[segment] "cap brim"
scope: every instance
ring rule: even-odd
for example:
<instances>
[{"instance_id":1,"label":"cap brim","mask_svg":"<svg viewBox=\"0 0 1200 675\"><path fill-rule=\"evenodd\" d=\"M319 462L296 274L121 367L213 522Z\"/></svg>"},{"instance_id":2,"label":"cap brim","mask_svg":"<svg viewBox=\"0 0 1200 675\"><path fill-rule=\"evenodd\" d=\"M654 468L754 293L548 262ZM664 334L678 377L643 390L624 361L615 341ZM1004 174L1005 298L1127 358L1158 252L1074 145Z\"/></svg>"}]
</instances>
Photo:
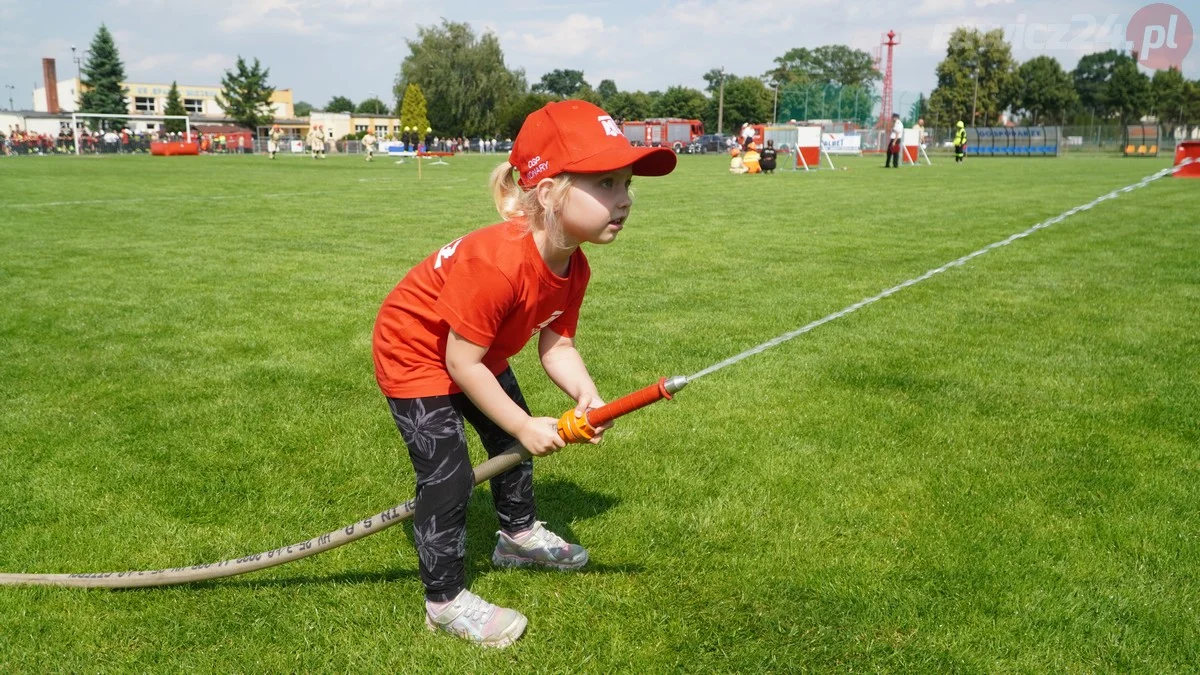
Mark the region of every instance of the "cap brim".
<instances>
[{"instance_id":1,"label":"cap brim","mask_svg":"<svg viewBox=\"0 0 1200 675\"><path fill-rule=\"evenodd\" d=\"M665 147L628 147L611 148L566 166L562 170L577 173L602 173L632 166L634 176L662 176L671 173L677 165L677 158L674 151Z\"/></svg>"}]
</instances>

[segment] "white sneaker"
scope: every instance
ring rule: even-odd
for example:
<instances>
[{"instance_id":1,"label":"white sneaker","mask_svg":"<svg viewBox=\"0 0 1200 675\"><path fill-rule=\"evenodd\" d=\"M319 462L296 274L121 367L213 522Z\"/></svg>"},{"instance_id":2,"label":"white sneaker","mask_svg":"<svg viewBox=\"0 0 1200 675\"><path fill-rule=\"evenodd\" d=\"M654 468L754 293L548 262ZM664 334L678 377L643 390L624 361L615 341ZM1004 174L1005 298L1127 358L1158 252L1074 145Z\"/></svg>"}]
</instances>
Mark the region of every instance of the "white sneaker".
<instances>
[{"instance_id":1,"label":"white sneaker","mask_svg":"<svg viewBox=\"0 0 1200 675\"><path fill-rule=\"evenodd\" d=\"M498 532L499 539L492 556L493 564L503 567L545 566L563 570L573 570L583 567L588 561L588 553L582 546L570 544L554 533L543 527L543 521L536 521L532 529L517 539L502 531Z\"/></svg>"},{"instance_id":2,"label":"white sneaker","mask_svg":"<svg viewBox=\"0 0 1200 675\"><path fill-rule=\"evenodd\" d=\"M464 588L451 603L435 616L426 608L426 626L431 631L444 631L485 647L498 648L507 647L522 635L527 625L527 618L515 610L499 607L487 602Z\"/></svg>"}]
</instances>

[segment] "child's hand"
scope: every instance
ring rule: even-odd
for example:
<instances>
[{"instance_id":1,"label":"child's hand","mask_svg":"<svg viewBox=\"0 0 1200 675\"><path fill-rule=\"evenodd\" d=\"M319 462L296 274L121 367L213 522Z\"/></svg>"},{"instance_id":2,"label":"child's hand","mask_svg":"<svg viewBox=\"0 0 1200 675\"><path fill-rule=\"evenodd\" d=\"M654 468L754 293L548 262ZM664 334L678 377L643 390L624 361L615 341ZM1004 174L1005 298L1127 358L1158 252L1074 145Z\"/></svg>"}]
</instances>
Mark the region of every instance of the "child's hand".
<instances>
[{"instance_id":1,"label":"child's hand","mask_svg":"<svg viewBox=\"0 0 1200 675\"><path fill-rule=\"evenodd\" d=\"M517 440L534 456L547 456L566 446L566 442L557 434L557 419L548 417L529 417L516 436Z\"/></svg>"},{"instance_id":2,"label":"child's hand","mask_svg":"<svg viewBox=\"0 0 1200 675\"><path fill-rule=\"evenodd\" d=\"M586 411L604 406L605 402L597 395L583 394L578 401L575 410L576 417L580 417L584 415ZM606 430L612 427L613 421L607 423L596 427L596 434L588 442L592 444L599 444L603 434Z\"/></svg>"}]
</instances>

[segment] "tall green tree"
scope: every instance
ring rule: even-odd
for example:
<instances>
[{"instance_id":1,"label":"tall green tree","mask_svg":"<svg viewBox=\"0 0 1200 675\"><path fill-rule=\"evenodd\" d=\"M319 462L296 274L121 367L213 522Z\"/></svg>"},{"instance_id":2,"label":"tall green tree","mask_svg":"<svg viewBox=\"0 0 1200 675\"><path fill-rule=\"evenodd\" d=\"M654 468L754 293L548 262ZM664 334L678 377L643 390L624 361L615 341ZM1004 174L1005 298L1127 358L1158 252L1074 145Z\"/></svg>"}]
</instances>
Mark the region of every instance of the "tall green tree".
<instances>
[{"instance_id":1,"label":"tall green tree","mask_svg":"<svg viewBox=\"0 0 1200 675\"><path fill-rule=\"evenodd\" d=\"M1106 85L1104 101L1107 107L1124 124L1132 124L1150 112L1152 103L1151 83L1149 77L1139 71L1134 58L1117 62Z\"/></svg>"},{"instance_id":2,"label":"tall green tree","mask_svg":"<svg viewBox=\"0 0 1200 675\"><path fill-rule=\"evenodd\" d=\"M551 102L557 100L554 95L539 93L527 93L510 100L500 115L500 127L496 136L511 140L516 137L526 117Z\"/></svg>"},{"instance_id":3,"label":"tall green tree","mask_svg":"<svg viewBox=\"0 0 1200 675\"><path fill-rule=\"evenodd\" d=\"M164 111L164 115L188 115L182 101L176 82L173 81L167 96L166 105ZM184 132L187 127L186 121L177 119L169 119L164 121L164 127L166 131L174 133L177 132Z\"/></svg>"},{"instance_id":4,"label":"tall green tree","mask_svg":"<svg viewBox=\"0 0 1200 675\"><path fill-rule=\"evenodd\" d=\"M410 82L407 86L401 103L400 116L400 123L402 127L412 127L418 130L419 134L423 137L427 128L431 127L427 110L427 102L420 86L414 82Z\"/></svg>"},{"instance_id":5,"label":"tall green tree","mask_svg":"<svg viewBox=\"0 0 1200 675\"><path fill-rule=\"evenodd\" d=\"M928 102L923 93L920 93L918 98L911 106L904 120L905 126L911 126L915 125L917 121L925 117L927 113Z\"/></svg>"},{"instance_id":6,"label":"tall green tree","mask_svg":"<svg viewBox=\"0 0 1200 675\"><path fill-rule=\"evenodd\" d=\"M530 89L535 93L549 93L565 98L573 98L582 87L590 87L584 78L583 71L567 69L557 69L543 75L539 82L534 84Z\"/></svg>"},{"instance_id":7,"label":"tall green tree","mask_svg":"<svg viewBox=\"0 0 1200 675\"><path fill-rule=\"evenodd\" d=\"M342 96L333 96L325 107L324 112L345 113L353 113L355 110L355 105L350 98Z\"/></svg>"},{"instance_id":8,"label":"tall green tree","mask_svg":"<svg viewBox=\"0 0 1200 675\"><path fill-rule=\"evenodd\" d=\"M712 95L718 95L723 80L728 80L737 77L730 73L726 73L723 69L713 68L708 71L702 76L706 83L705 91Z\"/></svg>"},{"instance_id":9,"label":"tall green tree","mask_svg":"<svg viewBox=\"0 0 1200 675\"><path fill-rule=\"evenodd\" d=\"M1159 120L1172 126L1186 123L1190 91L1188 82L1183 76L1179 69L1173 67L1166 70L1157 70L1151 81L1151 89L1153 109Z\"/></svg>"},{"instance_id":10,"label":"tall green tree","mask_svg":"<svg viewBox=\"0 0 1200 675\"><path fill-rule=\"evenodd\" d=\"M1006 106L1005 94L1012 91L1011 80L1014 76L1016 64L1001 28L985 32L972 28L960 27L954 30L948 42L946 57L939 63L936 70L938 83L930 98L930 112L939 126L951 125L958 120L982 125L994 123ZM975 120L971 120L972 108L976 109Z\"/></svg>"},{"instance_id":11,"label":"tall green tree","mask_svg":"<svg viewBox=\"0 0 1200 675\"><path fill-rule=\"evenodd\" d=\"M618 88L614 81L610 79L603 79L596 88L596 91L601 100L602 104L606 104L608 100L618 93Z\"/></svg>"},{"instance_id":12,"label":"tall green tree","mask_svg":"<svg viewBox=\"0 0 1200 675\"><path fill-rule=\"evenodd\" d=\"M299 101L294 103L293 108L294 115L297 117L306 117L310 115L313 109L313 105L305 101Z\"/></svg>"},{"instance_id":13,"label":"tall green tree","mask_svg":"<svg viewBox=\"0 0 1200 675\"><path fill-rule=\"evenodd\" d=\"M790 84L820 83L856 87L868 85L881 78L881 74L876 70L873 58L867 52L851 48L845 45L824 45L811 50L803 47L791 49L781 56L774 59L776 66L762 76L765 81L778 83L782 87Z\"/></svg>"},{"instance_id":14,"label":"tall green tree","mask_svg":"<svg viewBox=\"0 0 1200 675\"><path fill-rule=\"evenodd\" d=\"M616 121L630 121L643 120L654 115L653 99L647 94L641 91L631 92L621 91L608 100L606 110Z\"/></svg>"},{"instance_id":15,"label":"tall green tree","mask_svg":"<svg viewBox=\"0 0 1200 675\"><path fill-rule=\"evenodd\" d=\"M251 66L239 55L233 70L226 70L222 80L222 92L216 96L216 102L237 125L255 132L259 127L271 125L274 117L270 99L276 90L268 84L269 69L263 68L256 57Z\"/></svg>"},{"instance_id":16,"label":"tall green tree","mask_svg":"<svg viewBox=\"0 0 1200 675\"><path fill-rule=\"evenodd\" d=\"M523 70L508 70L498 38L490 31L477 38L468 24L443 20L440 25L418 27L418 39L406 41L411 53L403 60L394 88L397 99L401 99L410 81L420 83L427 102L428 115L438 129L449 135L491 135L500 132L501 113L509 103L529 89Z\"/></svg>"},{"instance_id":17,"label":"tall green tree","mask_svg":"<svg viewBox=\"0 0 1200 675\"><path fill-rule=\"evenodd\" d=\"M774 91L767 88L759 78L751 76L729 78L727 75L724 90L724 104L721 119L723 129L717 129L719 99L715 97L709 100L704 120L707 129L714 133L725 133L739 128L745 122L756 124L770 122L774 100Z\"/></svg>"},{"instance_id":18,"label":"tall green tree","mask_svg":"<svg viewBox=\"0 0 1200 675\"><path fill-rule=\"evenodd\" d=\"M82 69L80 105L80 112L90 113L123 115L128 113L128 103L122 83L125 79L124 67L112 36L105 25L101 24L91 44L89 57ZM93 120L89 121L89 125L93 130L101 128L121 128L126 124L124 119L108 120Z\"/></svg>"},{"instance_id":19,"label":"tall green tree","mask_svg":"<svg viewBox=\"0 0 1200 675\"><path fill-rule=\"evenodd\" d=\"M370 97L357 104L354 111L358 113L379 115L380 114L387 114L390 108L377 97Z\"/></svg>"},{"instance_id":20,"label":"tall green tree","mask_svg":"<svg viewBox=\"0 0 1200 675\"><path fill-rule=\"evenodd\" d=\"M1187 89L1187 102L1185 108L1185 121L1190 124L1200 124L1200 80L1192 82L1188 82Z\"/></svg>"},{"instance_id":21,"label":"tall green tree","mask_svg":"<svg viewBox=\"0 0 1200 675\"><path fill-rule=\"evenodd\" d=\"M1135 61L1129 55L1114 49L1086 55L1082 57L1071 74L1076 88L1080 110L1101 119L1107 119L1115 113L1109 103L1107 90L1115 68L1118 64Z\"/></svg>"},{"instance_id":22,"label":"tall green tree","mask_svg":"<svg viewBox=\"0 0 1200 675\"><path fill-rule=\"evenodd\" d=\"M1042 55L1024 62L1017 68L1015 77L1011 79L1007 96L1013 111L1027 114L1031 123L1036 124L1053 119L1064 123L1067 113L1077 106L1078 98L1073 79L1053 57Z\"/></svg>"},{"instance_id":23,"label":"tall green tree","mask_svg":"<svg viewBox=\"0 0 1200 675\"><path fill-rule=\"evenodd\" d=\"M576 91L572 96L572 98L589 102L603 108L603 100L599 93L586 83Z\"/></svg>"},{"instance_id":24,"label":"tall green tree","mask_svg":"<svg viewBox=\"0 0 1200 675\"><path fill-rule=\"evenodd\" d=\"M670 117L703 120L709 106L709 98L698 90L681 86L671 86L654 102L654 115L660 117Z\"/></svg>"}]
</instances>

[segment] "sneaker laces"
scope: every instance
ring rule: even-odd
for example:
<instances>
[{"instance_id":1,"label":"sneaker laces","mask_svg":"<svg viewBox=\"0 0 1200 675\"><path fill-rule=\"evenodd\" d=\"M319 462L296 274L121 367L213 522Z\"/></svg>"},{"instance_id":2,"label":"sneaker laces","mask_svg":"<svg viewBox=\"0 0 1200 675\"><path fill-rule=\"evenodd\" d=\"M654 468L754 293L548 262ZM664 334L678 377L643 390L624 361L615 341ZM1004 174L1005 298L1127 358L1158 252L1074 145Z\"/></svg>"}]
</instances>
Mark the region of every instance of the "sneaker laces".
<instances>
[{"instance_id":1,"label":"sneaker laces","mask_svg":"<svg viewBox=\"0 0 1200 675\"><path fill-rule=\"evenodd\" d=\"M476 621L483 622L487 617L488 613L494 609L493 605L477 595L467 592L470 596L463 602L463 616L470 621Z\"/></svg>"},{"instance_id":2,"label":"sneaker laces","mask_svg":"<svg viewBox=\"0 0 1200 675\"><path fill-rule=\"evenodd\" d=\"M544 527L544 521L535 521L535 524L530 533L530 539L536 538L542 542L547 548L568 548L567 542L558 535Z\"/></svg>"}]
</instances>

